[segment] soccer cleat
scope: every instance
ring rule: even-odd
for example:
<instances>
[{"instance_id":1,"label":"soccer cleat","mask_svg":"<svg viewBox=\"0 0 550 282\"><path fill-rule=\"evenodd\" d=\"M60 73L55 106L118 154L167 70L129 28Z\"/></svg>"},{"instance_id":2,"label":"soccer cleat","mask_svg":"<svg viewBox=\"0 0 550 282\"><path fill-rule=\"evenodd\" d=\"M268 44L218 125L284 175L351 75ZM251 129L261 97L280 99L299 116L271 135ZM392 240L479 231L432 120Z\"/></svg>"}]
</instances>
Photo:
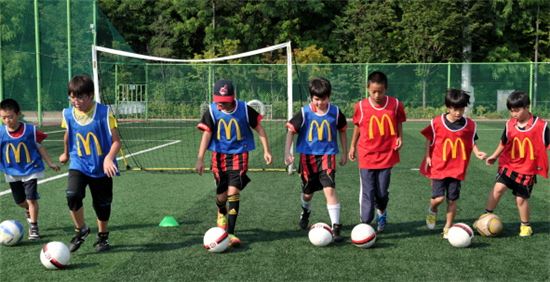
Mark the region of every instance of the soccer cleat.
<instances>
[{"instance_id":1,"label":"soccer cleat","mask_svg":"<svg viewBox=\"0 0 550 282\"><path fill-rule=\"evenodd\" d=\"M75 229L75 235L71 240L69 246L70 252L74 252L79 249L81 245L85 240L89 234L90 232L90 227L86 227L82 229Z\"/></svg>"},{"instance_id":2,"label":"soccer cleat","mask_svg":"<svg viewBox=\"0 0 550 282\"><path fill-rule=\"evenodd\" d=\"M384 230L387 223L387 211L384 211L384 213L381 213L380 210L377 210L377 232L381 232Z\"/></svg>"},{"instance_id":3,"label":"soccer cleat","mask_svg":"<svg viewBox=\"0 0 550 282\"><path fill-rule=\"evenodd\" d=\"M436 217L437 213L433 212L430 208L426 217L426 224L428 229L432 230L435 228L436 222Z\"/></svg>"},{"instance_id":4,"label":"soccer cleat","mask_svg":"<svg viewBox=\"0 0 550 282\"><path fill-rule=\"evenodd\" d=\"M341 232L342 226L341 224L333 224L332 231L333 229L333 238L334 242L338 243L343 241L345 239L341 236Z\"/></svg>"},{"instance_id":5,"label":"soccer cleat","mask_svg":"<svg viewBox=\"0 0 550 282\"><path fill-rule=\"evenodd\" d=\"M448 239L448 233L450 228L448 227L444 227L443 230L442 235L443 239Z\"/></svg>"},{"instance_id":6,"label":"soccer cleat","mask_svg":"<svg viewBox=\"0 0 550 282\"><path fill-rule=\"evenodd\" d=\"M223 214L218 212L217 217L217 226L225 230L227 230L228 226L228 223L227 216Z\"/></svg>"},{"instance_id":7,"label":"soccer cleat","mask_svg":"<svg viewBox=\"0 0 550 282\"><path fill-rule=\"evenodd\" d=\"M230 244L231 247L238 247L242 244L241 243L240 239L233 234L229 234Z\"/></svg>"},{"instance_id":8,"label":"soccer cleat","mask_svg":"<svg viewBox=\"0 0 550 282\"><path fill-rule=\"evenodd\" d=\"M302 230L307 230L309 222L309 217L311 212L309 210L302 208L302 214L301 212L300 218L299 225Z\"/></svg>"},{"instance_id":9,"label":"soccer cleat","mask_svg":"<svg viewBox=\"0 0 550 282\"><path fill-rule=\"evenodd\" d=\"M532 230L531 226L527 225L521 225L520 227L520 231L519 236L522 237L529 237L533 234L533 230Z\"/></svg>"},{"instance_id":10,"label":"soccer cleat","mask_svg":"<svg viewBox=\"0 0 550 282\"><path fill-rule=\"evenodd\" d=\"M31 240L36 240L40 239L39 230L38 225L36 224L31 224L29 228L29 234L28 239Z\"/></svg>"},{"instance_id":11,"label":"soccer cleat","mask_svg":"<svg viewBox=\"0 0 550 282\"><path fill-rule=\"evenodd\" d=\"M97 234L97 240L94 244L94 246L97 252L99 252L106 251L110 249L110 245L108 241L108 238L109 232L102 232Z\"/></svg>"},{"instance_id":12,"label":"soccer cleat","mask_svg":"<svg viewBox=\"0 0 550 282\"><path fill-rule=\"evenodd\" d=\"M27 208L25 211L25 217L28 223L30 224L32 222L29 210Z\"/></svg>"}]
</instances>

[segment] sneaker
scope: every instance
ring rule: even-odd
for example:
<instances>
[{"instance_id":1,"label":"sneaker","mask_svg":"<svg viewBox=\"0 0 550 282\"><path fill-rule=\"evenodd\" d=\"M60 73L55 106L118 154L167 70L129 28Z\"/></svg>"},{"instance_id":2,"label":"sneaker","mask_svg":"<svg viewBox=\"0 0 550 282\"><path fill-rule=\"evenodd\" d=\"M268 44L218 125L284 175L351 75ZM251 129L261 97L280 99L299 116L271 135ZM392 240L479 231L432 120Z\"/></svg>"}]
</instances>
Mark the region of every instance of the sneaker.
<instances>
[{"instance_id":1,"label":"sneaker","mask_svg":"<svg viewBox=\"0 0 550 282\"><path fill-rule=\"evenodd\" d=\"M426 224L428 229L432 230L435 228L436 222L436 217L437 213L433 212L430 208L426 217Z\"/></svg>"},{"instance_id":2,"label":"sneaker","mask_svg":"<svg viewBox=\"0 0 550 282\"><path fill-rule=\"evenodd\" d=\"M98 233L97 237L97 241L94 244L94 246L97 252L99 252L106 251L110 249L110 245L108 241L109 232L101 232L103 233Z\"/></svg>"},{"instance_id":3,"label":"sneaker","mask_svg":"<svg viewBox=\"0 0 550 282\"><path fill-rule=\"evenodd\" d=\"M384 211L384 213L381 213L380 210L377 210L377 232L381 232L384 230L387 223L387 211Z\"/></svg>"},{"instance_id":4,"label":"sneaker","mask_svg":"<svg viewBox=\"0 0 550 282\"><path fill-rule=\"evenodd\" d=\"M449 227L444 227L443 230L442 235L443 239L448 239L448 235Z\"/></svg>"},{"instance_id":5,"label":"sneaker","mask_svg":"<svg viewBox=\"0 0 550 282\"><path fill-rule=\"evenodd\" d=\"M333 229L334 242L338 243L343 241L345 239L341 236L341 232L342 226L341 224L333 224L332 231Z\"/></svg>"},{"instance_id":6,"label":"sneaker","mask_svg":"<svg viewBox=\"0 0 550 282\"><path fill-rule=\"evenodd\" d=\"M31 224L29 228L29 234L28 239L31 240L36 240L40 239L39 230L38 225L36 224Z\"/></svg>"},{"instance_id":7,"label":"sneaker","mask_svg":"<svg viewBox=\"0 0 550 282\"><path fill-rule=\"evenodd\" d=\"M520 227L520 231L519 236L522 237L529 237L533 234L533 230L532 230L531 226L527 225L521 225Z\"/></svg>"},{"instance_id":8,"label":"sneaker","mask_svg":"<svg viewBox=\"0 0 550 282\"><path fill-rule=\"evenodd\" d=\"M238 247L242 244L241 243L240 239L233 234L229 234L230 244L231 247Z\"/></svg>"},{"instance_id":9,"label":"sneaker","mask_svg":"<svg viewBox=\"0 0 550 282\"><path fill-rule=\"evenodd\" d=\"M25 211L25 217L27 221L28 225L29 224L32 222L29 210L27 208Z\"/></svg>"},{"instance_id":10,"label":"sneaker","mask_svg":"<svg viewBox=\"0 0 550 282\"><path fill-rule=\"evenodd\" d=\"M311 211L306 209L302 208L302 212L300 216L300 218L299 225L302 230L307 230L309 222L309 218Z\"/></svg>"},{"instance_id":11,"label":"sneaker","mask_svg":"<svg viewBox=\"0 0 550 282\"><path fill-rule=\"evenodd\" d=\"M227 230L228 226L227 216L223 214L218 212L217 217L217 226L225 230Z\"/></svg>"},{"instance_id":12,"label":"sneaker","mask_svg":"<svg viewBox=\"0 0 550 282\"><path fill-rule=\"evenodd\" d=\"M90 232L90 227L86 227L82 229L75 229L75 235L71 240L69 246L70 252L74 252L79 249L81 245L85 240L89 234Z\"/></svg>"}]
</instances>

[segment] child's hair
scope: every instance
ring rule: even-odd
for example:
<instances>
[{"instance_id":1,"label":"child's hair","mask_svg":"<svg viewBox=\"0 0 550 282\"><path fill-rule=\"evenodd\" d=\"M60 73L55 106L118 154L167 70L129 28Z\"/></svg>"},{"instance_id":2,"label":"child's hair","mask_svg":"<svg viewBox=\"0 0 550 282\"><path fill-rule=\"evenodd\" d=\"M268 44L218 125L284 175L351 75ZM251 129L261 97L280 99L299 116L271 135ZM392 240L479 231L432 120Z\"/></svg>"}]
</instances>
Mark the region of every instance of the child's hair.
<instances>
[{"instance_id":1,"label":"child's hair","mask_svg":"<svg viewBox=\"0 0 550 282\"><path fill-rule=\"evenodd\" d=\"M509 95L507 99L506 105L509 111L513 108L525 108L529 106L530 105L530 101L529 97L525 92L516 90Z\"/></svg>"},{"instance_id":2,"label":"child's hair","mask_svg":"<svg viewBox=\"0 0 550 282\"><path fill-rule=\"evenodd\" d=\"M20 107L16 100L9 98L6 99L1 101L0 104L0 109L5 110L3 111L10 110L18 114L20 113Z\"/></svg>"},{"instance_id":3,"label":"child's hair","mask_svg":"<svg viewBox=\"0 0 550 282\"><path fill-rule=\"evenodd\" d=\"M85 75L79 75L75 76L69 81L68 86L68 94L70 97L71 93L76 97L79 97L84 95L89 96L95 95L94 94L94 84L92 80L89 76Z\"/></svg>"},{"instance_id":4,"label":"child's hair","mask_svg":"<svg viewBox=\"0 0 550 282\"><path fill-rule=\"evenodd\" d=\"M464 108L468 106L470 102L470 95L465 91L457 89L448 89L448 90L445 96L445 106L448 108Z\"/></svg>"},{"instance_id":5,"label":"child's hair","mask_svg":"<svg viewBox=\"0 0 550 282\"><path fill-rule=\"evenodd\" d=\"M374 83L383 84L385 89L387 89L388 85L388 81L387 77L383 72L379 71L375 71L371 73L370 73L367 80L367 87L372 83Z\"/></svg>"},{"instance_id":6,"label":"child's hair","mask_svg":"<svg viewBox=\"0 0 550 282\"><path fill-rule=\"evenodd\" d=\"M317 97L321 98L330 97L332 88L330 83L327 79L320 77L319 78L315 78L311 79L309 83L309 87L310 97L316 96Z\"/></svg>"}]
</instances>

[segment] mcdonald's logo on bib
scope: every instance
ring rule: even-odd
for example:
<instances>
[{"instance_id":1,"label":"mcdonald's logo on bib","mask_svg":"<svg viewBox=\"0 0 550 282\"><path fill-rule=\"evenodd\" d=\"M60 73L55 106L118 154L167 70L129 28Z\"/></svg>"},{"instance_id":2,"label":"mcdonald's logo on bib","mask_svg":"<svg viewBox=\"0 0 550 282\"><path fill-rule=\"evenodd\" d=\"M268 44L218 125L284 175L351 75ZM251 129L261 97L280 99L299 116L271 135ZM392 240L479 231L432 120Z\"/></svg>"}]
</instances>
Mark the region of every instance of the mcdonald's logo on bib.
<instances>
[{"instance_id":1,"label":"mcdonald's logo on bib","mask_svg":"<svg viewBox=\"0 0 550 282\"><path fill-rule=\"evenodd\" d=\"M454 142L450 139L448 138L444 140L443 145L443 154L442 158L445 162L447 159L447 146L450 146L451 158L456 160L457 156L457 152L460 144L460 146L462 159L465 160L467 159L465 145L462 139L458 137Z\"/></svg>"},{"instance_id":2,"label":"mcdonald's logo on bib","mask_svg":"<svg viewBox=\"0 0 550 282\"><path fill-rule=\"evenodd\" d=\"M16 164L21 162L21 149L23 149L24 154L25 152L25 157L26 163L30 163L31 161L30 153L25 143L21 142L19 142L16 147L12 144L8 144L6 147L6 161L8 164L11 163L10 153L10 149L13 152L15 159Z\"/></svg>"},{"instance_id":3,"label":"mcdonald's logo on bib","mask_svg":"<svg viewBox=\"0 0 550 282\"><path fill-rule=\"evenodd\" d=\"M221 131L222 127L223 126L225 134L225 139L228 140L232 138L232 125L234 125L237 139L239 141L243 139L241 133L240 127L236 119L233 118L232 117L228 123L223 119L220 119L218 122L217 135L217 139L220 140Z\"/></svg>"},{"instance_id":4,"label":"mcdonald's logo on bib","mask_svg":"<svg viewBox=\"0 0 550 282\"><path fill-rule=\"evenodd\" d=\"M310 124L308 136L308 140L309 142L313 141L313 131L314 127L316 128L317 132L317 140L319 141L323 141L325 129L326 129L327 135L327 141L330 142L332 141L332 136L330 126L328 121L327 120L323 120L319 126L319 123L315 120L313 120Z\"/></svg>"},{"instance_id":5,"label":"mcdonald's logo on bib","mask_svg":"<svg viewBox=\"0 0 550 282\"><path fill-rule=\"evenodd\" d=\"M101 146L97 137L94 133L90 132L88 132L85 138L79 133L76 134L77 144L77 148L78 156L82 156L82 152L81 147L82 145L84 147L84 151L87 156L91 155L91 150L90 143L93 139L98 157L102 155L102 151Z\"/></svg>"},{"instance_id":6,"label":"mcdonald's logo on bib","mask_svg":"<svg viewBox=\"0 0 550 282\"><path fill-rule=\"evenodd\" d=\"M526 156L526 145L530 146L529 147L529 154L530 154L529 158L530 160L534 160L534 150L533 145L530 139L526 137L522 141L517 137L515 137L512 142L512 148L511 155L512 159L516 159L516 146L517 144L517 149L519 152L519 158L525 158Z\"/></svg>"},{"instance_id":7,"label":"mcdonald's logo on bib","mask_svg":"<svg viewBox=\"0 0 550 282\"><path fill-rule=\"evenodd\" d=\"M376 116L371 116L369 122L369 138L371 139L374 137L373 126L375 122L378 127L378 130L380 134L380 136L384 136L385 135L385 131L384 122L386 121L389 127L389 133L391 136L396 135L394 127L391 119L389 115L388 114L384 114L380 119Z\"/></svg>"}]
</instances>

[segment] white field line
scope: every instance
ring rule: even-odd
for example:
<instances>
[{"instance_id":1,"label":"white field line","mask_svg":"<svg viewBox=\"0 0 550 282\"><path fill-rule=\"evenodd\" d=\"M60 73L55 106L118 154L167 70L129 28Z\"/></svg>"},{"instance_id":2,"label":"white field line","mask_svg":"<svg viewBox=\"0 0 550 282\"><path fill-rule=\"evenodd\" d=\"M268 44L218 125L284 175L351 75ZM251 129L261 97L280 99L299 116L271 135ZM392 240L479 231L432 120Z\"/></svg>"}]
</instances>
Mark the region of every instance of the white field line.
<instances>
[{"instance_id":1,"label":"white field line","mask_svg":"<svg viewBox=\"0 0 550 282\"><path fill-rule=\"evenodd\" d=\"M141 154L155 150L172 145L179 143L182 140L177 140L161 145L157 146L130 154L125 156L125 157L129 157ZM61 178L68 176L68 173L62 173L64 174L57 175L44 179L38 181L38 184L40 184L52 181ZM11 189L9 190L1 191L0 193L0 197L4 195L9 194L11 193ZM123 158L118 156L117 160L121 160Z\"/></svg>"}]
</instances>

